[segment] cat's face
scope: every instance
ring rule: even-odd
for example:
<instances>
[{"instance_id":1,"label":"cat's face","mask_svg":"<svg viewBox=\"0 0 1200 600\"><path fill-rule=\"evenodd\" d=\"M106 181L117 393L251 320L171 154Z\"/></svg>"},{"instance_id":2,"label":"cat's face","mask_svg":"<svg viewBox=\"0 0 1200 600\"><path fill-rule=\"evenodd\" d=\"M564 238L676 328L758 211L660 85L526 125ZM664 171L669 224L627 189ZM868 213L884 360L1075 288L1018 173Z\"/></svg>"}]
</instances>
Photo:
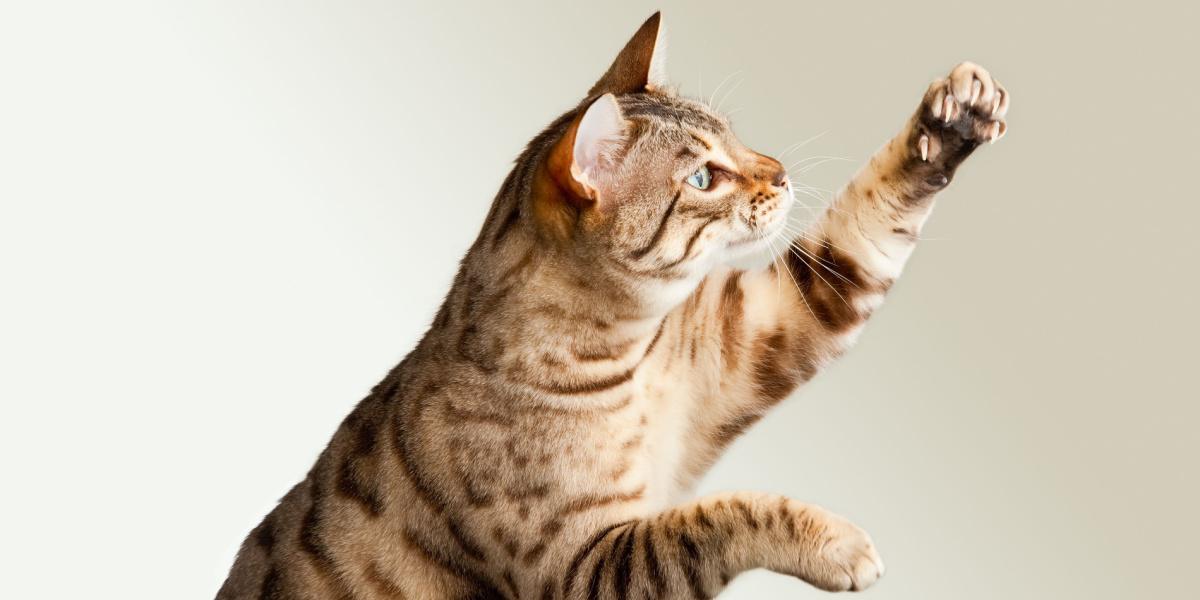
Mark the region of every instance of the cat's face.
<instances>
[{"instance_id":1,"label":"cat's face","mask_svg":"<svg viewBox=\"0 0 1200 600\"><path fill-rule=\"evenodd\" d=\"M667 276L703 272L717 262L766 247L784 229L793 199L784 167L778 161L750 150L733 135L727 119L705 104L673 94L662 79L662 39L657 18L653 18L633 37L602 79L589 92L590 101L584 104L549 160L563 188L580 201L579 226L572 229L577 241L602 252L633 272Z\"/></svg>"},{"instance_id":2,"label":"cat's face","mask_svg":"<svg viewBox=\"0 0 1200 600\"><path fill-rule=\"evenodd\" d=\"M631 132L609 177L598 177L595 184L600 220L606 224L603 234L614 256L641 270L664 269L691 270L762 248L783 231L793 199L784 168L778 161L750 150L733 135L727 120L702 103L661 93L645 93L621 96L616 99Z\"/></svg>"}]
</instances>

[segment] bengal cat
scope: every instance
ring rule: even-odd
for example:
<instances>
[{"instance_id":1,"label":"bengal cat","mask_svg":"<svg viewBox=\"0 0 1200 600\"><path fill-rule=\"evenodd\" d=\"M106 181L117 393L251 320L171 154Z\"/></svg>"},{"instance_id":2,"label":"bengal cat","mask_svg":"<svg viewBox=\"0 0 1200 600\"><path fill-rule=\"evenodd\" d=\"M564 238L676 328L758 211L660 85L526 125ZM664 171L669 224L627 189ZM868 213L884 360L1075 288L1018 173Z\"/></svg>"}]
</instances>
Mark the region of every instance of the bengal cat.
<instances>
[{"instance_id":1,"label":"bengal cat","mask_svg":"<svg viewBox=\"0 0 1200 600\"><path fill-rule=\"evenodd\" d=\"M722 266L730 257L761 249L782 234L794 194L783 165L740 144L715 109L672 92L664 80L660 18L656 13L639 29L581 103L532 140L508 175L436 318L420 343L346 418L309 473L247 537L217 599L427 599L710 598L746 569L764 568L792 575L824 590L863 590L881 576L884 567L868 535L845 519L816 506L766 493L739 492L685 500L689 490L732 440L849 346L900 272L938 193L977 146L1004 134L1009 95L983 68L965 62L929 87L916 113L841 192L816 224L768 267L754 271Z\"/></svg>"}]
</instances>

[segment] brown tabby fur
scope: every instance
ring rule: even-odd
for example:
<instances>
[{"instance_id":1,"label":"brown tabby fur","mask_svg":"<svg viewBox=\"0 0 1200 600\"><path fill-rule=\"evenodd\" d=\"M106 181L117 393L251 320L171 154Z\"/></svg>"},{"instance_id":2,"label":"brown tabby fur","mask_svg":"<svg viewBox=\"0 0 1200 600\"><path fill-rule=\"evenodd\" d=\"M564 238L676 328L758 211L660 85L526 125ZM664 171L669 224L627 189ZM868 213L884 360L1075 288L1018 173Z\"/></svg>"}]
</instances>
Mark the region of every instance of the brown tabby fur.
<instances>
[{"instance_id":1,"label":"brown tabby fur","mask_svg":"<svg viewBox=\"0 0 1200 600\"><path fill-rule=\"evenodd\" d=\"M676 96L661 80L661 34L657 14L644 24L581 105L560 117L528 145L503 185L432 326L416 348L347 417L310 472L248 536L218 597L222 600L482 598L709 598L745 569L766 568L793 575L828 590L862 589L882 574L882 564L865 532L823 509L769 493L733 493L680 501L733 439L845 349L898 275L938 192L978 144L1001 135L1009 96L981 68L965 63L931 87L916 114L847 186L818 223L767 269L742 271L719 265L721 259L774 238L793 200L781 163L749 150L731 134L727 121L704 104ZM572 174L573 146L583 113L612 93L624 121L622 142L607 149L606 173L586 182ZM684 183L705 162L722 167L706 192Z\"/></svg>"}]
</instances>

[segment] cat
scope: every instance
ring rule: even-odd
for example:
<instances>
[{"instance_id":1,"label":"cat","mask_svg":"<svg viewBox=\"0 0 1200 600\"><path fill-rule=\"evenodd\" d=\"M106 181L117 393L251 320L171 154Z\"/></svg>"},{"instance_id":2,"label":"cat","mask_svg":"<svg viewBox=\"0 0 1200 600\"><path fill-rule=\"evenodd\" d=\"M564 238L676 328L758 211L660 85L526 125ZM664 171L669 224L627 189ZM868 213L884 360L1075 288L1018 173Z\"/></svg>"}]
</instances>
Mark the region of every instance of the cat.
<instances>
[{"instance_id":1,"label":"cat","mask_svg":"<svg viewBox=\"0 0 1200 600\"><path fill-rule=\"evenodd\" d=\"M945 188L961 162L980 145L1003 136L1010 95L982 68L965 62L929 87L914 115L837 196L818 222L766 268L745 270L726 266L731 257L762 250L783 234L794 194L782 163L742 146L721 114L670 89L664 78L663 36L658 13L644 23L579 105L558 118L528 144L504 182L433 323L415 349L350 413L303 481L290 490L245 540L217 599L429 599L710 598L741 572L760 567L797 577L823 590L863 590L885 571L869 535L847 520L816 506L768 493L738 492L682 499L733 439L850 345L909 258L936 193Z\"/></svg>"}]
</instances>

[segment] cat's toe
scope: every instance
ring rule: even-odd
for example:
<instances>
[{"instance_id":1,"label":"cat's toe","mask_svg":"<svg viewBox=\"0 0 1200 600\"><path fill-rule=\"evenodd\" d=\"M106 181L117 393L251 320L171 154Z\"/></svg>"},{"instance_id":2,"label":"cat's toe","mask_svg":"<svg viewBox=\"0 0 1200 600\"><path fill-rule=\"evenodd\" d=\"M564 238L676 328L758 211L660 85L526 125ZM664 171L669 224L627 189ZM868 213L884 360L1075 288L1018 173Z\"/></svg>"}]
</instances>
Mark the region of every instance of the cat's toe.
<instances>
[{"instance_id":1,"label":"cat's toe","mask_svg":"<svg viewBox=\"0 0 1200 600\"><path fill-rule=\"evenodd\" d=\"M963 62L952 70L948 79L948 87L955 100L959 105L979 110L990 110L997 93L997 84L988 72L978 65L968 62Z\"/></svg>"},{"instance_id":2,"label":"cat's toe","mask_svg":"<svg viewBox=\"0 0 1200 600\"><path fill-rule=\"evenodd\" d=\"M952 70L949 76L944 81L944 106L941 112L944 123L952 125L966 138L981 141L994 142L1006 133L1006 125L1003 119L1009 104L1009 95L1006 89L995 80L987 70L973 63L963 62Z\"/></svg>"},{"instance_id":3,"label":"cat's toe","mask_svg":"<svg viewBox=\"0 0 1200 600\"><path fill-rule=\"evenodd\" d=\"M948 163L942 166L953 167L978 144L995 142L1006 134L1007 128L1004 118L1010 103L1010 94L987 70L973 63L964 62L953 69L947 77L934 81L928 89L922 103L912 143L912 153L925 163Z\"/></svg>"},{"instance_id":4,"label":"cat's toe","mask_svg":"<svg viewBox=\"0 0 1200 600\"><path fill-rule=\"evenodd\" d=\"M815 586L828 591L859 591L867 589L881 577L886 569L869 535L863 530L847 520L828 512L823 520L827 537L802 577Z\"/></svg>"},{"instance_id":5,"label":"cat's toe","mask_svg":"<svg viewBox=\"0 0 1200 600\"><path fill-rule=\"evenodd\" d=\"M833 548L829 548L830 560L841 567L846 575L844 583L845 587L839 587L843 591L862 591L874 584L883 574L885 570L882 560L870 539L865 533L860 530L859 535L848 536L841 540Z\"/></svg>"}]
</instances>

